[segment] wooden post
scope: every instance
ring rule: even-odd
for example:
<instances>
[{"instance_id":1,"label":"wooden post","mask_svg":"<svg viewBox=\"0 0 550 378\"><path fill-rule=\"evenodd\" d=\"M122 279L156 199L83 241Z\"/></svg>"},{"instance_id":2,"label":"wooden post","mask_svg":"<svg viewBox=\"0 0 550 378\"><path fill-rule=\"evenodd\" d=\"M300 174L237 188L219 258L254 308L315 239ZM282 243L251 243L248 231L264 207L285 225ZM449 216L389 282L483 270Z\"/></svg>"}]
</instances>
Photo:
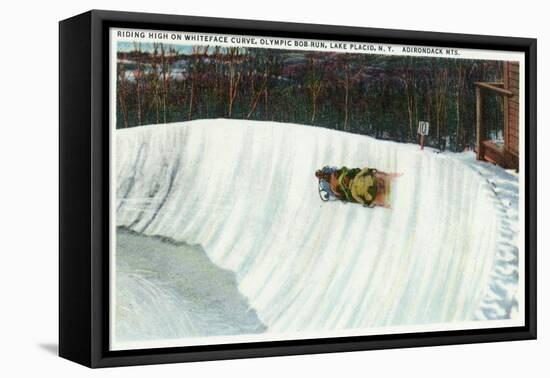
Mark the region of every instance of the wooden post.
<instances>
[{"instance_id":1,"label":"wooden post","mask_svg":"<svg viewBox=\"0 0 550 378\"><path fill-rule=\"evenodd\" d=\"M503 96L504 106L503 105L504 119L503 121L504 125L504 148L507 152L509 149L509 106L510 96ZM504 61L504 73L503 77L504 81L504 89L509 90L509 63Z\"/></svg>"},{"instance_id":2,"label":"wooden post","mask_svg":"<svg viewBox=\"0 0 550 378\"><path fill-rule=\"evenodd\" d=\"M482 115L482 102L483 102L481 94L481 90L480 86L476 85L476 142L477 152L476 156L477 160L483 160L482 141L483 136Z\"/></svg>"},{"instance_id":3,"label":"wooden post","mask_svg":"<svg viewBox=\"0 0 550 378\"><path fill-rule=\"evenodd\" d=\"M421 150L425 149L424 148L424 145L425 137L429 132L429 122L425 121L419 121L417 134L420 134L420 142Z\"/></svg>"}]
</instances>

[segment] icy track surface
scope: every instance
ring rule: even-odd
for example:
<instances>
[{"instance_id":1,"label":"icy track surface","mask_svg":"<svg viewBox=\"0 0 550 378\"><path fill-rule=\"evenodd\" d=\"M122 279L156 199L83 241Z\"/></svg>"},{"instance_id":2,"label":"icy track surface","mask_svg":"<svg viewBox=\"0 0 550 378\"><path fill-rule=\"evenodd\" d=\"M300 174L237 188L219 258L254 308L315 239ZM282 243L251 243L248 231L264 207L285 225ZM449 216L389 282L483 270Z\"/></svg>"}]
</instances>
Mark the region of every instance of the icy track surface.
<instances>
[{"instance_id":1,"label":"icy track surface","mask_svg":"<svg viewBox=\"0 0 550 378\"><path fill-rule=\"evenodd\" d=\"M215 264L236 274L238 287L269 332L315 331L492 319L509 319L517 314L518 255L517 242L517 178L496 167L474 161L471 154L439 154L410 145L388 142L316 127L237 120L205 120L182 123L139 127L116 131L116 224L143 235L167 237L178 242L200 245ZM322 203L318 195L314 171L326 165L356 167L371 166L383 171L404 173L395 184L391 210L380 208L371 209L338 202Z\"/></svg>"},{"instance_id":2,"label":"icy track surface","mask_svg":"<svg viewBox=\"0 0 550 378\"><path fill-rule=\"evenodd\" d=\"M135 342L146 340L173 339L196 337L207 335L211 336L262 333L266 327L259 322L254 310L249 308L247 301L238 290L233 273L219 268L210 261L200 247L171 241L165 238L141 235L119 228L117 234L117 312L116 340Z\"/></svg>"}]
</instances>

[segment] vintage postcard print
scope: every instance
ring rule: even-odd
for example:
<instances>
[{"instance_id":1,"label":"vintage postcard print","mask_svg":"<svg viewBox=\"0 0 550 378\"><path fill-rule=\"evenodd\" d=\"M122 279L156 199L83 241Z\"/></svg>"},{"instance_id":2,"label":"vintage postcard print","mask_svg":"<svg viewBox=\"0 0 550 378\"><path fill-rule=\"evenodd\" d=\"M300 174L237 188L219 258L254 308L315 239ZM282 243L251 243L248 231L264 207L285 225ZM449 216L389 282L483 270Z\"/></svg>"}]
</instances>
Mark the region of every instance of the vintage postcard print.
<instances>
[{"instance_id":1,"label":"vintage postcard print","mask_svg":"<svg viewBox=\"0 0 550 378\"><path fill-rule=\"evenodd\" d=\"M234 35L110 28L110 175L111 179L110 314L110 350L116 350L401 333L523 326L525 322L524 281L524 115L524 53L513 52Z\"/></svg>"}]
</instances>

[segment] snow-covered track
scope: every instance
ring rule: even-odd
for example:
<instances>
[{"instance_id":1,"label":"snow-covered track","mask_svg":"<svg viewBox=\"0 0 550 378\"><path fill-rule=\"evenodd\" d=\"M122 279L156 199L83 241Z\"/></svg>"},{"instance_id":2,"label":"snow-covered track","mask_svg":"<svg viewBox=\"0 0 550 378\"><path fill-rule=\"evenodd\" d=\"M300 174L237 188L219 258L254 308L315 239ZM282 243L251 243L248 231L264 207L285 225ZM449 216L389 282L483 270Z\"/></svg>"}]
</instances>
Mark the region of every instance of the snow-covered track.
<instances>
[{"instance_id":1,"label":"snow-covered track","mask_svg":"<svg viewBox=\"0 0 550 378\"><path fill-rule=\"evenodd\" d=\"M191 244L200 244L214 264L236 273L239 289L256 311L261 321L273 332L315 331L507 318L516 304L517 276L517 250L514 229L500 198L488 179L469 161L407 145L315 127L265 122L219 119L131 128L116 131L116 224L141 234L161 236ZM371 166L383 171L403 173L394 188L392 209L366 208L357 205L320 201L314 172L325 165L356 167Z\"/></svg>"}]
</instances>

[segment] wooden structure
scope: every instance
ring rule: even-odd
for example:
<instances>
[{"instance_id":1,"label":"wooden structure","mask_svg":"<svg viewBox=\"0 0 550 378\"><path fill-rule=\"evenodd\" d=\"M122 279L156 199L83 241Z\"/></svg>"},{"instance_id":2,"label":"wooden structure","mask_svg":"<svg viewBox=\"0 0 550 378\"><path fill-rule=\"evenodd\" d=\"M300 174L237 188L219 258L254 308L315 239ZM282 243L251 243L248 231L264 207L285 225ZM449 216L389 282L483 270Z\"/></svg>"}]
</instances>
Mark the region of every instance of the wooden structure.
<instances>
[{"instance_id":1,"label":"wooden structure","mask_svg":"<svg viewBox=\"0 0 550 378\"><path fill-rule=\"evenodd\" d=\"M519 166L519 63L515 62L504 62L503 82L499 83L481 82L476 82L476 132L477 138L476 143L477 159L491 162L508 169L514 169L518 170ZM504 145L499 145L488 139L487 140L486 132L483 122L483 96L489 94L495 95L504 97L504 126L503 130L504 138Z\"/></svg>"}]
</instances>

